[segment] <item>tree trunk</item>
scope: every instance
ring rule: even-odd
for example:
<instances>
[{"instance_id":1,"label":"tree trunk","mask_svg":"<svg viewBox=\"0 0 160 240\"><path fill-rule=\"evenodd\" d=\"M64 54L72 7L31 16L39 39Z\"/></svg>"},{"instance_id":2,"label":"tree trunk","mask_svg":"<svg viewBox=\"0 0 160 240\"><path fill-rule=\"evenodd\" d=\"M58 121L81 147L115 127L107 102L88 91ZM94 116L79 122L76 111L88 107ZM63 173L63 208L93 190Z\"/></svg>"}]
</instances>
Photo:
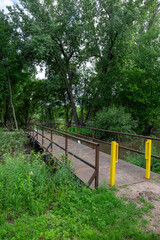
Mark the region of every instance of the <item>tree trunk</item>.
<instances>
[{"instance_id":1,"label":"tree trunk","mask_svg":"<svg viewBox=\"0 0 160 240\"><path fill-rule=\"evenodd\" d=\"M82 126L84 121L83 112L83 102L82 100L81 110L81 114L80 125Z\"/></svg>"},{"instance_id":2,"label":"tree trunk","mask_svg":"<svg viewBox=\"0 0 160 240\"><path fill-rule=\"evenodd\" d=\"M6 70L7 78L9 87L10 101L12 109L14 121L16 129L18 130L18 126L15 112L13 101L12 94L12 90L11 85L10 78L7 65L5 66Z\"/></svg>"},{"instance_id":3,"label":"tree trunk","mask_svg":"<svg viewBox=\"0 0 160 240\"><path fill-rule=\"evenodd\" d=\"M86 117L86 121L89 121L91 117L94 107L94 105L92 105L89 110Z\"/></svg>"},{"instance_id":4,"label":"tree trunk","mask_svg":"<svg viewBox=\"0 0 160 240\"><path fill-rule=\"evenodd\" d=\"M75 104L73 98L72 91L69 89L67 89L68 96L71 104L73 115L75 124L78 125L79 125L79 119L77 113Z\"/></svg>"},{"instance_id":5,"label":"tree trunk","mask_svg":"<svg viewBox=\"0 0 160 240\"><path fill-rule=\"evenodd\" d=\"M9 120L9 101L7 97L6 96L5 107L4 120L4 125L7 126L7 120Z\"/></svg>"},{"instance_id":6,"label":"tree trunk","mask_svg":"<svg viewBox=\"0 0 160 240\"><path fill-rule=\"evenodd\" d=\"M82 97L81 108L81 115L80 124L81 126L84 125L84 100ZM87 91L87 80L88 79L84 78L84 90L83 97L86 97Z\"/></svg>"}]
</instances>

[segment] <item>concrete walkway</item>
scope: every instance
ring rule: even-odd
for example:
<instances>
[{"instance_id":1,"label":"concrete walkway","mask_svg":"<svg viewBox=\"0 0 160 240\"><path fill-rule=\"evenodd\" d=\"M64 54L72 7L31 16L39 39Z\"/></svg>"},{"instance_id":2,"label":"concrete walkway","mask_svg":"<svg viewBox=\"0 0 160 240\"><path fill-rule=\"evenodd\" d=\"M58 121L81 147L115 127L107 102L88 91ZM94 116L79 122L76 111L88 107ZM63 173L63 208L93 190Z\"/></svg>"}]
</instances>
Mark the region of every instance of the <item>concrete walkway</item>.
<instances>
[{"instance_id":1,"label":"concrete walkway","mask_svg":"<svg viewBox=\"0 0 160 240\"><path fill-rule=\"evenodd\" d=\"M116 165L115 183L117 186L128 185L146 181L145 176L145 169L129 163L119 159L118 163ZM68 151L74 154L95 166L95 150L85 145L72 140L68 139ZM99 185L103 185L105 181L108 185L110 181L110 155L99 151ZM94 171L94 169L90 167L76 158L69 154L68 157L71 161L73 163L73 167L75 171L75 175L79 178L84 182L87 183ZM47 150L55 157L59 159L59 157L65 154L64 150L63 150L54 144L53 143L51 151L51 147ZM54 142L64 148L65 148L65 138L54 134L53 133L52 138ZM39 145L42 145L42 138L39 134L35 139ZM46 149L50 143L50 141L44 138L43 147L44 145ZM160 175L155 173L151 172L151 178L155 178L160 177ZM45 132L43 135L50 139L52 134ZM90 187L94 189L94 180Z\"/></svg>"}]
</instances>

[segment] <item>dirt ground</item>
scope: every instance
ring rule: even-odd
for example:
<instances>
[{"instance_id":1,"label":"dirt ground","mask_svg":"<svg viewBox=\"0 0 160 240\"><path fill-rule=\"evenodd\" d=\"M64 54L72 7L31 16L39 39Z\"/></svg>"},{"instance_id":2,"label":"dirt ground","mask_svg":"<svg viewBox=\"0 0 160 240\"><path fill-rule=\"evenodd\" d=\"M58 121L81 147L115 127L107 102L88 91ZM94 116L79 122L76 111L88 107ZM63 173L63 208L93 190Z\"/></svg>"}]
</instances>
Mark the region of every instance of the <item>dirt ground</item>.
<instances>
[{"instance_id":1,"label":"dirt ground","mask_svg":"<svg viewBox=\"0 0 160 240\"><path fill-rule=\"evenodd\" d=\"M154 179L147 181L143 182L127 186L128 187L119 188L116 194L120 197L121 197L126 201L128 202L133 201L136 203L137 207L141 207L142 205L140 204L145 204L145 202L147 202L153 205L153 208L151 208L151 212L148 214L144 214L144 219L145 217L148 221L148 223L147 227L151 229L156 233L160 233L160 178L156 178L158 179ZM139 201L143 199L146 201Z\"/></svg>"}]
</instances>

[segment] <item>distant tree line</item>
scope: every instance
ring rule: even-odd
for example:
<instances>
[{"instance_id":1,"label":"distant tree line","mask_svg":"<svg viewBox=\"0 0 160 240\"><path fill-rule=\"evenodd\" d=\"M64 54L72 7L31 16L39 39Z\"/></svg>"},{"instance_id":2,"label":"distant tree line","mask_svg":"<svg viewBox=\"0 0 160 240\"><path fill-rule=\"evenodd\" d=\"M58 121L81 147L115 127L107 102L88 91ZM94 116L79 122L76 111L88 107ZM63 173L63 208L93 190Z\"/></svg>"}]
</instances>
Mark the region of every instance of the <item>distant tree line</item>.
<instances>
[{"instance_id":1,"label":"distant tree line","mask_svg":"<svg viewBox=\"0 0 160 240\"><path fill-rule=\"evenodd\" d=\"M6 126L10 125L17 128L23 126L35 118L41 121L50 121L60 117L67 122L83 125L92 122L97 122L97 118L109 110L108 116L114 117L111 110L117 114L118 110L129 117L123 118L134 122L133 127L136 132L147 134L160 123L160 64L160 43L159 39L160 31L160 4L158 0L70 0L20 0L18 4L8 8L9 14L0 13L0 56L0 114L1 122ZM46 79L40 80L35 79L36 66L46 67Z\"/></svg>"}]
</instances>

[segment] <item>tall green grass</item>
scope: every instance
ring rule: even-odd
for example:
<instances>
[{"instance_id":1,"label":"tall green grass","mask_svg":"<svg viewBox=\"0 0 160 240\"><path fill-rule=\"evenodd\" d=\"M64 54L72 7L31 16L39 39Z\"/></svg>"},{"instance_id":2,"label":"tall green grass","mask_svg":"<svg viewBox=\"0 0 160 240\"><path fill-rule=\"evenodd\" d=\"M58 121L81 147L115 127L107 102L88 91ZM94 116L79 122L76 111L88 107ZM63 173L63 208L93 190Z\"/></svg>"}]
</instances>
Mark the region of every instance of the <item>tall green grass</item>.
<instances>
[{"instance_id":1,"label":"tall green grass","mask_svg":"<svg viewBox=\"0 0 160 240\"><path fill-rule=\"evenodd\" d=\"M20 213L24 213L28 211L30 214L39 213L43 212L46 207L53 201L54 193L53 195L54 187L53 177L50 172L45 165L41 158L40 154L36 155L32 153L30 156L25 156L19 153L12 157L8 154L5 155L3 159L3 164L0 165L0 213L4 212L12 216L16 216Z\"/></svg>"},{"instance_id":2,"label":"tall green grass","mask_svg":"<svg viewBox=\"0 0 160 240\"><path fill-rule=\"evenodd\" d=\"M13 155L15 152L24 150L24 144L28 142L28 140L25 133L24 132L20 130L20 131L7 132L3 129L0 129L0 159L2 158L3 154L8 153Z\"/></svg>"},{"instance_id":3,"label":"tall green grass","mask_svg":"<svg viewBox=\"0 0 160 240\"><path fill-rule=\"evenodd\" d=\"M146 168L146 163L145 156L137 153L133 153L127 152L127 157L125 158L125 162L126 161L141 167L144 168ZM160 159L157 159L153 157L151 159L151 171L158 173L160 173ZM155 155L159 156L159 154L154 146L152 146L152 155ZM140 151L145 151L144 149L140 147Z\"/></svg>"},{"instance_id":4,"label":"tall green grass","mask_svg":"<svg viewBox=\"0 0 160 240\"><path fill-rule=\"evenodd\" d=\"M149 212L149 207L145 205L141 208L137 208L134 202L127 204L115 195L114 191L103 187L92 190L84 186L80 186L78 181L75 180L75 176L70 172L70 164L66 159L62 158L64 164L60 167L56 166L54 175L51 166L45 165L40 154L36 154L32 151L30 155L24 155L18 151L13 156L9 153L4 154L2 163L0 165L0 239L13 239L28 240L32 239L37 240L45 239L47 240L68 239L102 240L100 239L110 240L139 239L150 240L158 240L160 236L146 229L146 220L143 219L143 214Z\"/></svg>"}]
</instances>

